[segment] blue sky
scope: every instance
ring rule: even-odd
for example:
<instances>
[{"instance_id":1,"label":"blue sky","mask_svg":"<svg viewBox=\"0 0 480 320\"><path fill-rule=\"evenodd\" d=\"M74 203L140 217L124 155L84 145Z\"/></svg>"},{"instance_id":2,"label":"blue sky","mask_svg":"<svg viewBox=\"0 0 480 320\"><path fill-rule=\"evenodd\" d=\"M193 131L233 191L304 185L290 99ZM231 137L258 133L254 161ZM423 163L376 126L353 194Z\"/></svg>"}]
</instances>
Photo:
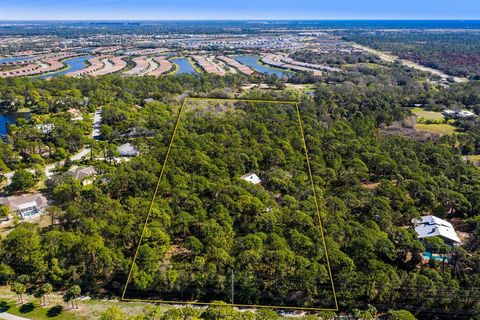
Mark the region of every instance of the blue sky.
<instances>
[{"instance_id":1,"label":"blue sky","mask_svg":"<svg viewBox=\"0 0 480 320\"><path fill-rule=\"evenodd\" d=\"M0 0L0 20L90 20L124 19L137 20L141 19L152 20L201 19L308 19L480 19L480 0L222 0L62 0Z\"/></svg>"}]
</instances>

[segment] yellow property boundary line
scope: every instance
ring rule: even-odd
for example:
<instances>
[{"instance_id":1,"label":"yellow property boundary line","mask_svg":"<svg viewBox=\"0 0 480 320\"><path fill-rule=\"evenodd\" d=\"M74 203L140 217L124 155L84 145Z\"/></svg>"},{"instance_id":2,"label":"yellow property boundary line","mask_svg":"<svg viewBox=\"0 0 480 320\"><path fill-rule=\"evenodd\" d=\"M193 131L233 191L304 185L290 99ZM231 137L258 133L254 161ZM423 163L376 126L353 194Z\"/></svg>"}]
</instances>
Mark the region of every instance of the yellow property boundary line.
<instances>
[{"instance_id":1,"label":"yellow property boundary line","mask_svg":"<svg viewBox=\"0 0 480 320\"><path fill-rule=\"evenodd\" d=\"M261 308L283 309L311 311L339 311L337 296L335 289L325 237L323 225L320 213L320 208L314 184L312 171L308 154L303 124L300 113L298 101L280 100L233 99L225 98L212 98L190 97L185 97L182 102L176 119L172 135L163 163L162 167L143 227L140 237L132 262L120 301L141 302L194 305L217 306L229 306L238 307ZM294 106L296 111L302 138L304 151L310 180L315 202L317 216L319 223L323 246L325 253L329 277L335 304L335 308L294 307L288 306L247 305L243 304L207 303L191 301L173 301L125 298L126 291L131 279L134 267L138 254L151 214L152 210L164 172L180 121L184 108L186 102L191 101L203 101L201 100L239 102L265 103L280 104L288 104Z\"/></svg>"}]
</instances>

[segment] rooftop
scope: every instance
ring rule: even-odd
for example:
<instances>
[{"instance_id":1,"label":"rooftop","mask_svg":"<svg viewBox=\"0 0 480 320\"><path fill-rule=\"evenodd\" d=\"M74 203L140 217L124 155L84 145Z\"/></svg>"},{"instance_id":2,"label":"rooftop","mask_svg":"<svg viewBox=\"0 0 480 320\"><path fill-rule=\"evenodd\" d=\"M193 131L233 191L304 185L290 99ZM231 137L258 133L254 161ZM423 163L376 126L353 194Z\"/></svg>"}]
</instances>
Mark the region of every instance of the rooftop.
<instances>
[{"instance_id":1,"label":"rooftop","mask_svg":"<svg viewBox=\"0 0 480 320\"><path fill-rule=\"evenodd\" d=\"M261 183L261 179L254 173L248 173L246 174L241 176L240 178L246 181L254 184L258 184Z\"/></svg>"},{"instance_id":2,"label":"rooftop","mask_svg":"<svg viewBox=\"0 0 480 320\"><path fill-rule=\"evenodd\" d=\"M0 204L6 205L10 207L10 209L14 211L23 209L27 207L36 206L40 208L44 208L48 205L48 201L42 194L38 193L32 194L24 194L17 196L13 196L2 198L0 198Z\"/></svg>"},{"instance_id":3,"label":"rooftop","mask_svg":"<svg viewBox=\"0 0 480 320\"><path fill-rule=\"evenodd\" d=\"M452 224L447 221L432 215L424 216L419 220L411 220L415 225L415 229L420 239L426 238L434 236L439 236L444 238L455 243L460 244L461 242L452 225Z\"/></svg>"},{"instance_id":4,"label":"rooftop","mask_svg":"<svg viewBox=\"0 0 480 320\"><path fill-rule=\"evenodd\" d=\"M80 167L72 169L67 172L68 175L70 175L79 180L82 180L83 178L91 176L97 173L94 167L90 166L91 167Z\"/></svg>"}]
</instances>

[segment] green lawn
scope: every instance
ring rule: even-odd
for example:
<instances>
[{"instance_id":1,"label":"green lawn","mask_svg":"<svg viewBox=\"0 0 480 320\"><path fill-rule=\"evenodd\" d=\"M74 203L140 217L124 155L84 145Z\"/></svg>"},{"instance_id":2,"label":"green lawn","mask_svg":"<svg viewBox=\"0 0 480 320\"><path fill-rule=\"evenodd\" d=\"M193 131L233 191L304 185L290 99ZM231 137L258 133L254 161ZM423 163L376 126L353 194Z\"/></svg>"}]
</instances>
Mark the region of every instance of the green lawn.
<instances>
[{"instance_id":1,"label":"green lawn","mask_svg":"<svg viewBox=\"0 0 480 320\"><path fill-rule=\"evenodd\" d=\"M361 67L375 69L388 69L388 67L380 64L374 63L357 63L353 64L345 64L341 67L349 69L357 67Z\"/></svg>"},{"instance_id":2,"label":"green lawn","mask_svg":"<svg viewBox=\"0 0 480 320\"><path fill-rule=\"evenodd\" d=\"M421 108L413 108L411 111L420 118L422 118L426 120L444 120L444 117L441 112L439 112L427 111Z\"/></svg>"},{"instance_id":3,"label":"green lawn","mask_svg":"<svg viewBox=\"0 0 480 320\"><path fill-rule=\"evenodd\" d=\"M285 88L287 90L296 90L304 92L310 91L314 91L316 89L316 85L314 84L294 84L286 83Z\"/></svg>"},{"instance_id":4,"label":"green lawn","mask_svg":"<svg viewBox=\"0 0 480 320\"><path fill-rule=\"evenodd\" d=\"M50 306L42 307L38 303L32 302L28 302L22 305L16 303L16 301L6 300L0 300L0 310L3 312L7 312L11 314L23 317L30 319L40 320L45 319L68 320L83 320L84 318L76 315L70 311L64 310L64 307L60 305L54 305Z\"/></svg>"},{"instance_id":5,"label":"green lawn","mask_svg":"<svg viewBox=\"0 0 480 320\"><path fill-rule=\"evenodd\" d=\"M17 112L22 113L26 113L31 112L31 109L27 107L22 107L24 108L19 108L17 111Z\"/></svg>"},{"instance_id":6,"label":"green lawn","mask_svg":"<svg viewBox=\"0 0 480 320\"><path fill-rule=\"evenodd\" d=\"M416 124L416 130L421 131L426 131L442 135L450 135L456 133L456 128L453 126L449 124Z\"/></svg>"}]
</instances>

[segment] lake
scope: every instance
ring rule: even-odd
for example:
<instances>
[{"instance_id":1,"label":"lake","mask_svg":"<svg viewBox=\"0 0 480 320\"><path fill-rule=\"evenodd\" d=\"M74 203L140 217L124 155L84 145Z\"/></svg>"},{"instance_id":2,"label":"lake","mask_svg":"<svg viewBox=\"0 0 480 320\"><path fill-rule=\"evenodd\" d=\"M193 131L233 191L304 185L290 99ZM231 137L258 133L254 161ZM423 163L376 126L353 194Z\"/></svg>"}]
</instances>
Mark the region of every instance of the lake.
<instances>
[{"instance_id":1,"label":"lake","mask_svg":"<svg viewBox=\"0 0 480 320\"><path fill-rule=\"evenodd\" d=\"M259 61L258 61L260 57L255 55L243 55L239 56L235 56L234 58L239 62L253 69L258 72L263 73L270 75L276 74L277 76L282 77L288 77L291 73L291 72L279 70L259 63Z\"/></svg>"},{"instance_id":2,"label":"lake","mask_svg":"<svg viewBox=\"0 0 480 320\"><path fill-rule=\"evenodd\" d=\"M171 59L171 62L175 63L178 67L176 74L197 74L197 73L193 67L188 59L184 58L174 58L176 59Z\"/></svg>"},{"instance_id":3,"label":"lake","mask_svg":"<svg viewBox=\"0 0 480 320\"><path fill-rule=\"evenodd\" d=\"M67 68L66 68L62 70L50 73L40 76L38 77L44 79L53 77L63 75L67 73L77 71L83 69L86 65L86 61L94 56L80 56L82 57L77 57L64 60L63 62L66 64Z\"/></svg>"}]
</instances>

